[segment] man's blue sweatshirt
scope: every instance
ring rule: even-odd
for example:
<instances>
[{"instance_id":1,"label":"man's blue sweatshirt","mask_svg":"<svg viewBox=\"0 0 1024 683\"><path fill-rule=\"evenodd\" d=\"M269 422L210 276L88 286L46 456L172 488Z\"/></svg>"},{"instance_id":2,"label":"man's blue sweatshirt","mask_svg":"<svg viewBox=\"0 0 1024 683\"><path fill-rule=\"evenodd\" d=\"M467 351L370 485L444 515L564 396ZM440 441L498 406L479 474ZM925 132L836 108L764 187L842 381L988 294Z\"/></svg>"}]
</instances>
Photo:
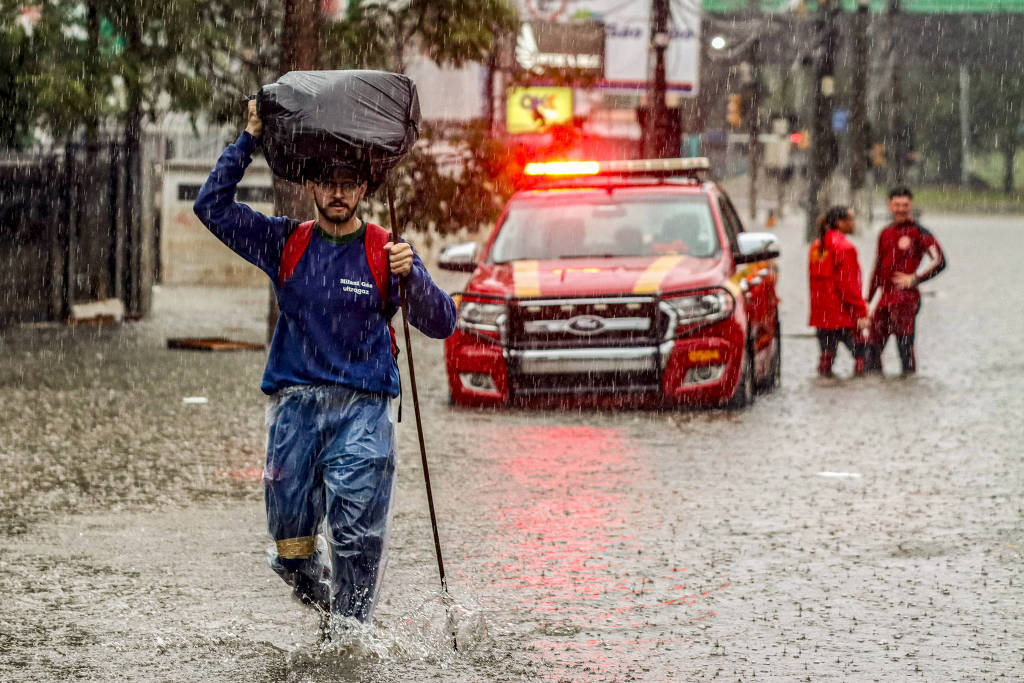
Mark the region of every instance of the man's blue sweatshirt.
<instances>
[{"instance_id":1,"label":"man's blue sweatshirt","mask_svg":"<svg viewBox=\"0 0 1024 683\"><path fill-rule=\"evenodd\" d=\"M251 160L255 139L245 131L222 154L194 203L194 211L205 226L232 250L267 273L273 284L280 310L261 386L267 395L293 385L339 385L367 392L397 396L400 389L398 369L391 347L391 340L379 293L367 261L362 236L342 243L317 229L291 277L282 285L278 278L284 242L300 221L286 217L268 217L235 200L235 190ZM432 338L444 339L453 332L456 319L455 305L450 296L434 283L418 255L414 254L413 267L405 281L410 324ZM389 292L393 311L399 307L398 277L391 273Z\"/></svg>"}]
</instances>

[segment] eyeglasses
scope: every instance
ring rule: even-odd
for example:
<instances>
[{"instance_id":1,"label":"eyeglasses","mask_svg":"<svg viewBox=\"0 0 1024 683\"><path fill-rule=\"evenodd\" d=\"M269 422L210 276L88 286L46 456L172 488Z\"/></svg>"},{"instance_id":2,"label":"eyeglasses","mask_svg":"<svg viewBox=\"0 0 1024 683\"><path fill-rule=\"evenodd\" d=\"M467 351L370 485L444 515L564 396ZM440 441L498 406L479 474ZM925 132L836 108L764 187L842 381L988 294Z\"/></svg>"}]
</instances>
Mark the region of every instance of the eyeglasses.
<instances>
[{"instance_id":1,"label":"eyeglasses","mask_svg":"<svg viewBox=\"0 0 1024 683\"><path fill-rule=\"evenodd\" d=\"M331 181L318 181L316 184L320 189L326 192L334 192L339 191L344 194L351 194L361 187L362 183L350 180L337 182Z\"/></svg>"}]
</instances>

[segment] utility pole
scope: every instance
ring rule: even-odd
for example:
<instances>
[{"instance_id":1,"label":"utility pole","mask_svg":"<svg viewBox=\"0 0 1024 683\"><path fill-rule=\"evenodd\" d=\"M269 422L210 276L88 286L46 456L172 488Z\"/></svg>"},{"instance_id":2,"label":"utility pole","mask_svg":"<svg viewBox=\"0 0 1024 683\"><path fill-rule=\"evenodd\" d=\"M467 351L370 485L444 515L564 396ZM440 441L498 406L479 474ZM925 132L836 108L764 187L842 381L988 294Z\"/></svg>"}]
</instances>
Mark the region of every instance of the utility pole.
<instances>
[{"instance_id":1,"label":"utility pole","mask_svg":"<svg viewBox=\"0 0 1024 683\"><path fill-rule=\"evenodd\" d=\"M970 170L970 106L969 102L970 92L970 77L967 65L961 64L959 71L959 106L961 149L961 172L960 177L961 185L965 187L968 185Z\"/></svg>"},{"instance_id":2,"label":"utility pole","mask_svg":"<svg viewBox=\"0 0 1024 683\"><path fill-rule=\"evenodd\" d=\"M747 81L744 85L747 91L747 117L749 128L748 152L749 156L749 193L750 215L751 221L756 221L757 215L757 193L762 154L760 139L761 57L760 37L755 37L751 44L749 55L750 59L749 74L745 74ZM756 9L756 0L754 5Z\"/></svg>"},{"instance_id":3,"label":"utility pole","mask_svg":"<svg viewBox=\"0 0 1024 683\"><path fill-rule=\"evenodd\" d=\"M678 155L678 150L666 150L668 138L668 111L666 103L667 84L665 66L665 53L670 42L669 25L670 11L669 0L652 0L652 23L651 44L654 55L654 77L649 91L651 115L648 120L648 130L644 131L644 153L647 158L659 158Z\"/></svg>"},{"instance_id":4,"label":"utility pole","mask_svg":"<svg viewBox=\"0 0 1024 683\"><path fill-rule=\"evenodd\" d=\"M836 166L837 158L834 134L832 128L833 101L835 92L834 70L838 35L837 21L839 12L838 0L823 0L819 11L823 13L817 21L819 41L817 51L813 118L811 136L811 173L808 200L808 217L805 238L810 243L816 233L816 218L822 212L820 189Z\"/></svg>"},{"instance_id":5,"label":"utility pole","mask_svg":"<svg viewBox=\"0 0 1024 683\"><path fill-rule=\"evenodd\" d=\"M870 127L867 111L868 48L869 0L858 0L856 13L854 18L852 41L854 66L852 87L853 95L851 106L851 148L852 155L850 180L851 202L857 216L870 217L870 193L865 189L871 141L870 136Z\"/></svg>"},{"instance_id":6,"label":"utility pole","mask_svg":"<svg viewBox=\"0 0 1024 683\"><path fill-rule=\"evenodd\" d=\"M887 22L889 27L890 75L889 138L886 145L888 160L890 164L890 185L898 185L904 182L909 145L904 109L902 86L902 65L897 57L899 30L898 25L901 13L900 0L889 0L887 15Z\"/></svg>"},{"instance_id":7,"label":"utility pole","mask_svg":"<svg viewBox=\"0 0 1024 683\"><path fill-rule=\"evenodd\" d=\"M320 19L320 3L315 0L285 0L282 36L282 49L279 69L282 75L290 71L316 69L318 60L318 38ZM315 215L313 205L301 186L275 176L273 180L275 215L286 215L298 220ZM271 285L268 312L268 343L272 338L279 312L275 295Z\"/></svg>"}]
</instances>

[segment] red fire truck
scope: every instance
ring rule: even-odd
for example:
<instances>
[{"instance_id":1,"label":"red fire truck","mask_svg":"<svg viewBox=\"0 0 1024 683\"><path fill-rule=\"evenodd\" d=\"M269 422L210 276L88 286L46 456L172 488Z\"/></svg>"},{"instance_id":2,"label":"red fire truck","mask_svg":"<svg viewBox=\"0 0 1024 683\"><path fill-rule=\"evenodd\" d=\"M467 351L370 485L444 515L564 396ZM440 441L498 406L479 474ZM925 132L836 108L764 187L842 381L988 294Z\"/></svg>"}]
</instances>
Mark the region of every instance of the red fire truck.
<instances>
[{"instance_id":1,"label":"red fire truck","mask_svg":"<svg viewBox=\"0 0 1024 683\"><path fill-rule=\"evenodd\" d=\"M473 243L448 247L439 259L441 268L473 272L459 299L458 329L444 344L450 394L454 404L483 406L516 403L587 401L674 405L728 405L741 408L753 402L756 392L777 387L781 368L781 340L776 291L778 242L772 233L747 232L724 190L704 177L710 165L704 157L601 162L555 162L527 165L526 176L533 181L511 197L482 251Z\"/></svg>"}]
</instances>

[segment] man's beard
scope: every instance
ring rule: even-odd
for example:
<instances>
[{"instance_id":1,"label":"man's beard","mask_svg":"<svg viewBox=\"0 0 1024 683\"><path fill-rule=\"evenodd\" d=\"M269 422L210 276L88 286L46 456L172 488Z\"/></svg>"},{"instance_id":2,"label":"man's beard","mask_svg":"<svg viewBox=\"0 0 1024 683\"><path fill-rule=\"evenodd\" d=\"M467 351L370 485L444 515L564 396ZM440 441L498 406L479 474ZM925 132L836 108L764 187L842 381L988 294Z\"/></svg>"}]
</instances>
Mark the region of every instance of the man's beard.
<instances>
[{"instance_id":1,"label":"man's beard","mask_svg":"<svg viewBox=\"0 0 1024 683\"><path fill-rule=\"evenodd\" d=\"M341 202L322 204L316 200L316 204L321 216L334 223L344 223L351 219L354 214L355 208Z\"/></svg>"}]
</instances>

